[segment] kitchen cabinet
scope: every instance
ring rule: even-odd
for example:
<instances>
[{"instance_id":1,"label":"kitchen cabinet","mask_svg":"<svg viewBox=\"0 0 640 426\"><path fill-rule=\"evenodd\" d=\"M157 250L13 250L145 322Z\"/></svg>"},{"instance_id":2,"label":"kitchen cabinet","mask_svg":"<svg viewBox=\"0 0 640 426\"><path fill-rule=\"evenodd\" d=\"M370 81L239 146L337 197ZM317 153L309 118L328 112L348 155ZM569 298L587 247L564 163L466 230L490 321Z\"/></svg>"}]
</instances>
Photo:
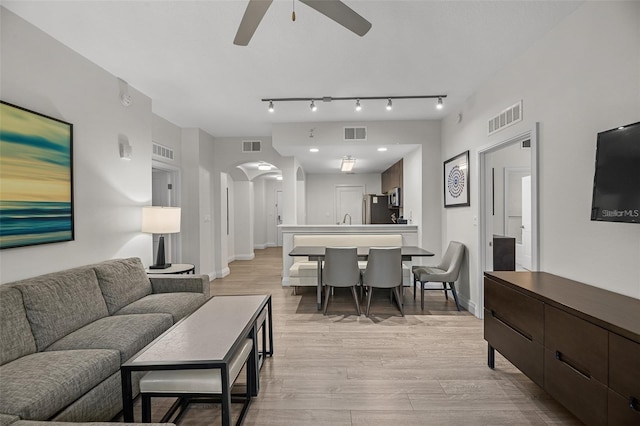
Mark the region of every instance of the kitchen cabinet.
<instances>
[{"instance_id":1,"label":"kitchen cabinet","mask_svg":"<svg viewBox=\"0 0 640 426\"><path fill-rule=\"evenodd\" d=\"M640 425L640 300L618 294L543 272L521 272L496 271L485 272L484 285L485 292L484 311L485 339L488 343L488 363L490 368L495 368L495 349L587 425Z\"/></svg>"},{"instance_id":2,"label":"kitchen cabinet","mask_svg":"<svg viewBox=\"0 0 640 426\"><path fill-rule=\"evenodd\" d=\"M382 173L381 178L381 188L383 193L387 194L394 188L402 188L403 178L403 160L401 159L386 170Z\"/></svg>"}]
</instances>

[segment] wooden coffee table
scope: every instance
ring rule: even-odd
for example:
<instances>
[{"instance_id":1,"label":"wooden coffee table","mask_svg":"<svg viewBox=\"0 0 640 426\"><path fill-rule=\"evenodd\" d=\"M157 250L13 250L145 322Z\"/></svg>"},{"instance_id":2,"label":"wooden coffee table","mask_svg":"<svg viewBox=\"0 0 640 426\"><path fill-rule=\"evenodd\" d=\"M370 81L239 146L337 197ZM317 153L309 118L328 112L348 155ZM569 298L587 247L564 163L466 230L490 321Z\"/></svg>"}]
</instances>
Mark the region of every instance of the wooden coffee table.
<instances>
[{"instance_id":1,"label":"wooden coffee table","mask_svg":"<svg viewBox=\"0 0 640 426\"><path fill-rule=\"evenodd\" d=\"M123 403L123 416L125 422L133 422L133 396L131 375L133 371L196 369L220 369L223 386L222 404L223 426L231 426L231 398L229 378L229 363L246 338L253 338L254 364L250 371L253 385L252 394L257 396L259 389L259 381L257 333L260 325L256 322L266 308L269 334L272 338L272 310L270 295L242 295L240 296L215 296L193 313L177 323L122 365L121 372ZM273 353L272 339L270 338L269 354Z\"/></svg>"}]
</instances>

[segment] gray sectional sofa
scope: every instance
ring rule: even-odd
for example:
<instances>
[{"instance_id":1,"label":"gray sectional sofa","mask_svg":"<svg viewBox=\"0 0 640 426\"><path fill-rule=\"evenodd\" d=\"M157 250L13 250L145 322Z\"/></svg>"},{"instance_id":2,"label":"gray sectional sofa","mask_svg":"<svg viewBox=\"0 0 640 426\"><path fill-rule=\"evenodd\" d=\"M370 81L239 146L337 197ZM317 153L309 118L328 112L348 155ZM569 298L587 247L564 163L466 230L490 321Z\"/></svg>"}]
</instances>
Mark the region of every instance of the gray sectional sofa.
<instances>
[{"instance_id":1,"label":"gray sectional sofa","mask_svg":"<svg viewBox=\"0 0 640 426\"><path fill-rule=\"evenodd\" d=\"M120 365L169 328L177 321L195 310L209 298L209 281L207 275L147 275L139 258L113 260L44 275L0 286L0 422L4 424L16 420L75 422L100 422L112 420L122 409ZM138 375L135 379L134 391L137 395Z\"/></svg>"}]
</instances>

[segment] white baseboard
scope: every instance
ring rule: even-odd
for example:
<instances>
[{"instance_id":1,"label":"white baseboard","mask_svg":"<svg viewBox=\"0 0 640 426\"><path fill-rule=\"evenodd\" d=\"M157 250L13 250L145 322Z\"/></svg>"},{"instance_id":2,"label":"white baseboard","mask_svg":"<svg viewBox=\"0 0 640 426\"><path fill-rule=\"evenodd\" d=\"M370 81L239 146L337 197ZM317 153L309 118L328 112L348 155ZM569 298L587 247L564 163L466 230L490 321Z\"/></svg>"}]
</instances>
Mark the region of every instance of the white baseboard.
<instances>
[{"instance_id":1,"label":"white baseboard","mask_svg":"<svg viewBox=\"0 0 640 426\"><path fill-rule=\"evenodd\" d=\"M238 254L234 256L235 260L251 260L255 258L255 253L251 253L249 254Z\"/></svg>"},{"instance_id":2,"label":"white baseboard","mask_svg":"<svg viewBox=\"0 0 640 426\"><path fill-rule=\"evenodd\" d=\"M220 271L219 272L216 276L218 278L223 278L229 275L230 274L230 270L229 267L225 267Z\"/></svg>"},{"instance_id":3,"label":"white baseboard","mask_svg":"<svg viewBox=\"0 0 640 426\"><path fill-rule=\"evenodd\" d=\"M264 249L268 247L268 244L266 243L262 244L256 244L254 245L254 249L255 249L259 250Z\"/></svg>"},{"instance_id":4,"label":"white baseboard","mask_svg":"<svg viewBox=\"0 0 640 426\"><path fill-rule=\"evenodd\" d=\"M480 312L478 312L478 308L475 303L459 293L458 294L458 298L460 303L467 311L471 313L478 318L482 318L482 313L480 308Z\"/></svg>"}]
</instances>

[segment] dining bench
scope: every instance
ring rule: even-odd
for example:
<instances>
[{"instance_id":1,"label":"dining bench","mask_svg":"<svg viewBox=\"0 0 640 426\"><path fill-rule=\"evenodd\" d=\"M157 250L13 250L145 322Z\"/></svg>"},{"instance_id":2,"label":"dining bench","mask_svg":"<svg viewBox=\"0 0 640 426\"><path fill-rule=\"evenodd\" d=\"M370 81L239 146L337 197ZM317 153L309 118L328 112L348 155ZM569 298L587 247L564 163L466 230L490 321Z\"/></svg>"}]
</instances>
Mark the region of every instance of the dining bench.
<instances>
[{"instance_id":1,"label":"dining bench","mask_svg":"<svg viewBox=\"0 0 640 426\"><path fill-rule=\"evenodd\" d=\"M399 247L403 245L402 235L398 234L302 234L293 236L293 246L351 247ZM294 257L293 264L289 269L289 285L293 287L316 287L318 282L317 267L317 261L302 257ZM410 286L412 282L411 277L411 268L403 263L403 286ZM358 261L360 269L364 271L367 265L367 261Z\"/></svg>"}]
</instances>

